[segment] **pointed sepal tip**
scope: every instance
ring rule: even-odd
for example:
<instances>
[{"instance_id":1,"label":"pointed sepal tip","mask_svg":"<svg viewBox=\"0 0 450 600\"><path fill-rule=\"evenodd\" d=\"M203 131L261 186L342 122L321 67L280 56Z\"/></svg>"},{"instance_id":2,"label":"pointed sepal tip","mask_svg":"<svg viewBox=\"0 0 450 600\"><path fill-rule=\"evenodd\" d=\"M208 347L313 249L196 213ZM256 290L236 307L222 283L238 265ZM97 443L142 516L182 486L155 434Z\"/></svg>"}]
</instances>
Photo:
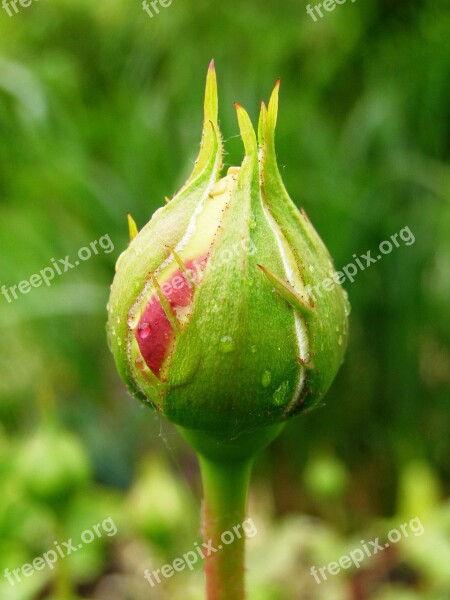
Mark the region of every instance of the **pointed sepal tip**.
<instances>
[{"instance_id":1,"label":"pointed sepal tip","mask_svg":"<svg viewBox=\"0 0 450 600\"><path fill-rule=\"evenodd\" d=\"M130 242L138 235L138 229L136 223L130 213L127 213L127 218L129 234Z\"/></svg>"}]
</instances>

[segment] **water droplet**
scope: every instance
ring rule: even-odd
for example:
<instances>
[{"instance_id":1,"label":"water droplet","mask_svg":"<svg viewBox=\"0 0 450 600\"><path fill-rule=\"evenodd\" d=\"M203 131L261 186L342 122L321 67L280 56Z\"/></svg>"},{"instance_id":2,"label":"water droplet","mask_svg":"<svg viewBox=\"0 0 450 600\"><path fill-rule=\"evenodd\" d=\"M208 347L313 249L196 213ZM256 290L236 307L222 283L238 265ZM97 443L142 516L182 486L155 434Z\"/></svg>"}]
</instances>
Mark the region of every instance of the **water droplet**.
<instances>
[{"instance_id":1,"label":"water droplet","mask_svg":"<svg viewBox=\"0 0 450 600\"><path fill-rule=\"evenodd\" d=\"M226 192L227 188L227 183L228 183L226 179L222 179L217 182L209 193L209 196L212 197L220 195Z\"/></svg>"},{"instance_id":2,"label":"water droplet","mask_svg":"<svg viewBox=\"0 0 450 600\"><path fill-rule=\"evenodd\" d=\"M309 270L312 272L315 270L313 265L309 265Z\"/></svg>"},{"instance_id":3,"label":"water droplet","mask_svg":"<svg viewBox=\"0 0 450 600\"><path fill-rule=\"evenodd\" d=\"M234 349L234 342L231 336L223 336L220 341L220 351L223 353L229 353L233 351Z\"/></svg>"},{"instance_id":4,"label":"water droplet","mask_svg":"<svg viewBox=\"0 0 450 600\"><path fill-rule=\"evenodd\" d=\"M149 323L145 322L138 326L138 332L141 339L143 339L147 338L150 334L150 327Z\"/></svg>"},{"instance_id":5,"label":"water droplet","mask_svg":"<svg viewBox=\"0 0 450 600\"><path fill-rule=\"evenodd\" d=\"M339 332L340 328L337 324L335 328L336 332Z\"/></svg>"},{"instance_id":6,"label":"water droplet","mask_svg":"<svg viewBox=\"0 0 450 600\"><path fill-rule=\"evenodd\" d=\"M250 352L255 353L257 349L257 346L256 345L252 345L250 348Z\"/></svg>"},{"instance_id":7,"label":"water droplet","mask_svg":"<svg viewBox=\"0 0 450 600\"><path fill-rule=\"evenodd\" d=\"M115 269L116 273L119 270L125 256L126 250L119 255L119 256L116 262Z\"/></svg>"},{"instance_id":8,"label":"water droplet","mask_svg":"<svg viewBox=\"0 0 450 600\"><path fill-rule=\"evenodd\" d=\"M145 362L143 358L141 357L139 357L135 359L135 364L138 370L142 372L146 371L145 370Z\"/></svg>"},{"instance_id":9,"label":"water droplet","mask_svg":"<svg viewBox=\"0 0 450 600\"><path fill-rule=\"evenodd\" d=\"M267 387L270 385L271 381L271 374L270 372L266 370L263 374L261 380L263 387Z\"/></svg>"},{"instance_id":10,"label":"water droplet","mask_svg":"<svg viewBox=\"0 0 450 600\"><path fill-rule=\"evenodd\" d=\"M254 230L256 227L256 219L253 213L252 213L249 220L249 226L250 230Z\"/></svg>"},{"instance_id":11,"label":"water droplet","mask_svg":"<svg viewBox=\"0 0 450 600\"><path fill-rule=\"evenodd\" d=\"M127 322L129 328L131 329L135 329L138 324L140 317L140 316L137 312L133 315L130 315Z\"/></svg>"},{"instance_id":12,"label":"water droplet","mask_svg":"<svg viewBox=\"0 0 450 600\"><path fill-rule=\"evenodd\" d=\"M275 406L283 406L286 402L287 396L289 392L289 382L285 381L276 389L272 396L272 404Z\"/></svg>"},{"instance_id":13,"label":"water droplet","mask_svg":"<svg viewBox=\"0 0 450 600\"><path fill-rule=\"evenodd\" d=\"M344 299L344 307L345 315L348 316L350 315L351 311L351 306L348 297L348 293L344 290L343 289Z\"/></svg>"},{"instance_id":14,"label":"water droplet","mask_svg":"<svg viewBox=\"0 0 450 600\"><path fill-rule=\"evenodd\" d=\"M165 340L169 339L169 335L166 331L163 336Z\"/></svg>"},{"instance_id":15,"label":"water droplet","mask_svg":"<svg viewBox=\"0 0 450 600\"><path fill-rule=\"evenodd\" d=\"M117 345L120 347L122 344L122 340L119 338L117 338Z\"/></svg>"},{"instance_id":16,"label":"water droplet","mask_svg":"<svg viewBox=\"0 0 450 600\"><path fill-rule=\"evenodd\" d=\"M232 166L228 168L227 175L236 175L239 173L240 169L241 168L236 166Z\"/></svg>"},{"instance_id":17,"label":"water droplet","mask_svg":"<svg viewBox=\"0 0 450 600\"><path fill-rule=\"evenodd\" d=\"M343 338L341 334L338 339L338 344L340 347L343 343Z\"/></svg>"},{"instance_id":18,"label":"water droplet","mask_svg":"<svg viewBox=\"0 0 450 600\"><path fill-rule=\"evenodd\" d=\"M116 320L116 322L119 326L121 322L121 318L118 316Z\"/></svg>"}]
</instances>

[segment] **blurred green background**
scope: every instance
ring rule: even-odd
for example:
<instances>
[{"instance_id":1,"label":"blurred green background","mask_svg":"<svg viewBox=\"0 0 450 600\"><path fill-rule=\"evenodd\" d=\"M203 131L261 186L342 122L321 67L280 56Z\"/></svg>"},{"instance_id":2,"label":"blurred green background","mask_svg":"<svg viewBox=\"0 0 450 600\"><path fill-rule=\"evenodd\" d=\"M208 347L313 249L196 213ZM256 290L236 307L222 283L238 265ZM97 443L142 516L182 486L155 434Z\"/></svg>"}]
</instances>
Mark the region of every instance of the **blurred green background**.
<instances>
[{"instance_id":1,"label":"blurred green background","mask_svg":"<svg viewBox=\"0 0 450 600\"><path fill-rule=\"evenodd\" d=\"M286 187L298 205L303 206L331 252L338 269L369 250L376 256L379 243L408 226L416 243L398 247L346 284L352 306L348 356L322 408L289 423L283 435L257 459L249 506L259 533L249 544L250 600L324 599L329 600L444 600L450 598L449 410L450 382L450 198L449 137L450 9L444 0L391 0L347 2L315 22L306 14L306 2L176 0L151 19L138 1L40 0L10 16L0 9L0 284L8 288L95 241L109 234L115 251L99 253L51 282L9 302L0 295L0 599L5 600L202 599L202 568L178 574L152 589L142 576L146 567L157 568L190 550L199 539L200 482L195 457L170 425L129 397L117 376L105 339L106 304L116 259L127 243L126 212L130 211L140 227L180 187L191 170L200 139L204 80L208 63L214 56L218 73L221 128L226 139L227 165L240 165L243 152L232 101L240 101L256 121L261 97L267 99L277 77L282 78L277 147ZM390 549L317 585L309 573L312 565L319 567L413 517L420 517L425 534L402 540ZM104 535L74 554L12 586L2 572L16 568L107 518L115 520L117 535Z\"/></svg>"}]
</instances>

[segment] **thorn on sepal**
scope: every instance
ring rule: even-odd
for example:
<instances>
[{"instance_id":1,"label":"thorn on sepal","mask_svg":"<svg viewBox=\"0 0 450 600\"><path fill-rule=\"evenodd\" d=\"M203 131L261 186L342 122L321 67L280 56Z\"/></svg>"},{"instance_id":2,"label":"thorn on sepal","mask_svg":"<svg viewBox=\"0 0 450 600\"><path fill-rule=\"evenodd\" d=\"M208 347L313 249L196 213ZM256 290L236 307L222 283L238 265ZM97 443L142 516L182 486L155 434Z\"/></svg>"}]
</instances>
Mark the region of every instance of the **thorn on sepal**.
<instances>
[{"instance_id":1,"label":"thorn on sepal","mask_svg":"<svg viewBox=\"0 0 450 600\"><path fill-rule=\"evenodd\" d=\"M163 292L157 279L152 273L151 275L151 280L154 286L162 307L166 316L173 328L176 333L180 333L180 327L177 320L167 299Z\"/></svg>"},{"instance_id":2,"label":"thorn on sepal","mask_svg":"<svg viewBox=\"0 0 450 600\"><path fill-rule=\"evenodd\" d=\"M127 213L127 218L129 233L130 243L138 234L138 229L136 223L132 217L130 213Z\"/></svg>"},{"instance_id":3,"label":"thorn on sepal","mask_svg":"<svg viewBox=\"0 0 450 600\"><path fill-rule=\"evenodd\" d=\"M301 297L297 291L291 285L284 281L277 275L271 272L263 266L258 264L257 266L260 268L266 278L284 300L285 300L296 310L303 316L306 317L310 316L315 309L306 299Z\"/></svg>"},{"instance_id":4,"label":"thorn on sepal","mask_svg":"<svg viewBox=\"0 0 450 600\"><path fill-rule=\"evenodd\" d=\"M186 267L180 255L171 247L167 246L168 250L175 260L183 273L185 275L186 279L192 288L198 287L195 280L191 273Z\"/></svg>"},{"instance_id":5,"label":"thorn on sepal","mask_svg":"<svg viewBox=\"0 0 450 600\"><path fill-rule=\"evenodd\" d=\"M314 365L311 359L307 360L303 359L299 356L296 356L295 359L299 364L307 370L311 370L314 369Z\"/></svg>"}]
</instances>

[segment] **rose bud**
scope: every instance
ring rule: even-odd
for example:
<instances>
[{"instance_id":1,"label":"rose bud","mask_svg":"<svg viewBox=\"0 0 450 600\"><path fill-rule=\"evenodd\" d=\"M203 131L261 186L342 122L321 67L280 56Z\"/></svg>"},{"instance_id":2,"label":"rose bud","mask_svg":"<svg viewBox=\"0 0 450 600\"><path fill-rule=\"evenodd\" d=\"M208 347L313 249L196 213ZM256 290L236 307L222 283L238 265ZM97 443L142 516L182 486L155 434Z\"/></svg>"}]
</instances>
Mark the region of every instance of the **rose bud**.
<instances>
[{"instance_id":1,"label":"rose bud","mask_svg":"<svg viewBox=\"0 0 450 600\"><path fill-rule=\"evenodd\" d=\"M277 164L274 137L277 116L279 81L276 85L267 108L262 102L257 136L246 112L238 103L235 107L246 155L240 167L233 167L221 178L223 162L222 140L217 118L218 103L215 70L212 62L207 76L201 149L190 178L169 203L155 212L149 223L139 232L130 217L130 244L119 258L110 297L108 329L110 346L120 375L133 395L179 426L200 452L213 454L221 446L231 453L251 453L256 445L264 445L288 418L316 406L325 394L343 360L347 338L348 302L327 250L303 210L299 211L286 192Z\"/></svg>"}]
</instances>

